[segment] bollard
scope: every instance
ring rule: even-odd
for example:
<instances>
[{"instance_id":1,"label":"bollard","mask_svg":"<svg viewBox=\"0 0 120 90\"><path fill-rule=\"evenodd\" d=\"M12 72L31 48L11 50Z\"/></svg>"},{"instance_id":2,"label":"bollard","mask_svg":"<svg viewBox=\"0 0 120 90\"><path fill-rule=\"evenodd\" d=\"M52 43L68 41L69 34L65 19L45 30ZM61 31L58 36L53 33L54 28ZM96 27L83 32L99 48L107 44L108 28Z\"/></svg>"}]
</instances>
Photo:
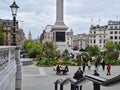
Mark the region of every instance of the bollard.
<instances>
[{"instance_id":1,"label":"bollard","mask_svg":"<svg viewBox=\"0 0 120 90\"><path fill-rule=\"evenodd\" d=\"M82 85L78 86L80 87L80 90L82 90Z\"/></svg>"},{"instance_id":2,"label":"bollard","mask_svg":"<svg viewBox=\"0 0 120 90\"><path fill-rule=\"evenodd\" d=\"M75 87L72 83L71 85L71 90L74 90L74 86Z\"/></svg>"},{"instance_id":3,"label":"bollard","mask_svg":"<svg viewBox=\"0 0 120 90\"><path fill-rule=\"evenodd\" d=\"M60 84L60 90L63 90L63 86L64 85Z\"/></svg>"},{"instance_id":4,"label":"bollard","mask_svg":"<svg viewBox=\"0 0 120 90\"><path fill-rule=\"evenodd\" d=\"M93 87L94 89L92 90L100 90L100 84L96 83L93 82Z\"/></svg>"},{"instance_id":5,"label":"bollard","mask_svg":"<svg viewBox=\"0 0 120 90\"><path fill-rule=\"evenodd\" d=\"M57 87L57 82L53 83L55 84L55 90L59 89Z\"/></svg>"}]
</instances>

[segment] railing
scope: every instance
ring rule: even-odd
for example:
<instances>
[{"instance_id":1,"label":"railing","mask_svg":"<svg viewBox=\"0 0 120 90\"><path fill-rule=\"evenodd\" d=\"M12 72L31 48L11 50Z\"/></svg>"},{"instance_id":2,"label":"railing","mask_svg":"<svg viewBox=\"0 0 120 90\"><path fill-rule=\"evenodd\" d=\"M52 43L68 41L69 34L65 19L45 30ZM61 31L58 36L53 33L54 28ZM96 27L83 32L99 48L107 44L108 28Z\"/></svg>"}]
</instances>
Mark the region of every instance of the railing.
<instances>
[{"instance_id":1,"label":"railing","mask_svg":"<svg viewBox=\"0 0 120 90\"><path fill-rule=\"evenodd\" d=\"M11 46L0 46L0 90L21 90L21 82L22 74L21 70L20 55L20 49L19 47Z\"/></svg>"},{"instance_id":2,"label":"railing","mask_svg":"<svg viewBox=\"0 0 120 90\"><path fill-rule=\"evenodd\" d=\"M120 83L120 75L113 78L109 79L104 78L92 75L86 75L77 81L73 80L75 79L69 78L64 79L66 80L59 79L54 82L55 86L55 90L58 90L58 83L60 86L60 90L63 90L63 86L66 84L71 83L71 90L79 90L77 89L79 88L76 89L76 86L80 86L79 87L87 81L88 81L88 80L93 82L93 90L100 90L100 85L105 86L110 86L115 84ZM79 89L81 90L81 88Z\"/></svg>"}]
</instances>

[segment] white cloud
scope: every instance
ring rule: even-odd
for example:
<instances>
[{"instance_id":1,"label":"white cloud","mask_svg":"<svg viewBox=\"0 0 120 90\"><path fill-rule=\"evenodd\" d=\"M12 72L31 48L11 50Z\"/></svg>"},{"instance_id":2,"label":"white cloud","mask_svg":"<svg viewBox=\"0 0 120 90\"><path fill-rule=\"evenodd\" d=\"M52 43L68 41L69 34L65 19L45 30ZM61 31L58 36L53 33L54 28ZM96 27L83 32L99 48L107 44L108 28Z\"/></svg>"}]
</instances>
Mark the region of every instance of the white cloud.
<instances>
[{"instance_id":1,"label":"white cloud","mask_svg":"<svg viewBox=\"0 0 120 90\"><path fill-rule=\"evenodd\" d=\"M92 23L96 25L96 24L100 24L103 25L107 24L107 21L111 19L112 20L117 20L117 17L120 18L120 12L119 14L120 7L119 2L120 4L120 0L64 0L64 21L66 25L70 28L73 28L74 34L88 32L91 24L91 18L93 18L93 22ZM33 32L32 33L33 38L37 38L37 36L41 34L42 30L42 27L44 27L49 24L54 24L56 19L55 16L56 6L56 0L16 0L16 2L19 6L20 7L18 11L17 19L23 21L23 26L21 22L20 21L20 25L23 29L26 34L26 38L27 36L29 31ZM0 0L0 18L3 19L12 19L11 11L10 10L9 6L12 4L13 0ZM100 22L97 20L101 19L101 21Z\"/></svg>"}]
</instances>

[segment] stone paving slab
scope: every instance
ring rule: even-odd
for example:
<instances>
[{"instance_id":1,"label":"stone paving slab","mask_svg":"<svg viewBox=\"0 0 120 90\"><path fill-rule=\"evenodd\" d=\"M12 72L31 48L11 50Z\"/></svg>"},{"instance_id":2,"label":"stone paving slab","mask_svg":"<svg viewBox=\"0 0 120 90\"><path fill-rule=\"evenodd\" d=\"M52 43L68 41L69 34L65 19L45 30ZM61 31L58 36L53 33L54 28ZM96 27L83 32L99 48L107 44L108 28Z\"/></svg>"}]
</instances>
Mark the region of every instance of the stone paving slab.
<instances>
[{"instance_id":1,"label":"stone paving slab","mask_svg":"<svg viewBox=\"0 0 120 90\"><path fill-rule=\"evenodd\" d=\"M68 78L68 77L72 78L75 72L78 68L77 66L69 66L69 71L67 75L56 75L56 73L57 72L53 71L53 67L37 67L33 65L28 65L30 66L23 66L23 77L22 86L22 90L54 90L54 83L56 80L61 78L62 79ZM112 76L107 76L106 73L108 71L104 71L100 68L102 67L99 67L99 71L97 72L99 72L101 77L108 78L108 79L116 76L120 74L120 66L112 66L111 75ZM93 86L92 82L88 81L90 82L85 83L83 86L83 90L93 90ZM120 86L119 88L120 83L119 85L117 85L110 87L105 87L101 86L101 90L120 90ZM88 71L87 68L85 72L84 75L87 74L93 74L94 67L92 65L91 71ZM64 86L64 90L70 90L70 84Z\"/></svg>"}]
</instances>

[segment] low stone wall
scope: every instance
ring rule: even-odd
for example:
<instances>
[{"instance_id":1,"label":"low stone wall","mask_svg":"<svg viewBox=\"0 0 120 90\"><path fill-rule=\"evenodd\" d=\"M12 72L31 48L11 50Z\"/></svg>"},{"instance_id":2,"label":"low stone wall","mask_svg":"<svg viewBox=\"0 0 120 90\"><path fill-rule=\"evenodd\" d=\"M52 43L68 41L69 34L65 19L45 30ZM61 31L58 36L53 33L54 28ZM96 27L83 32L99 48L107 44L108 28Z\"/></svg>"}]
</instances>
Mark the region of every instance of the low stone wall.
<instances>
[{"instance_id":1,"label":"low stone wall","mask_svg":"<svg viewBox=\"0 0 120 90\"><path fill-rule=\"evenodd\" d=\"M19 47L9 46L0 46L0 90L21 90L21 82L22 74L21 70L20 57L19 52L20 54L20 49ZM19 75L17 74L19 71Z\"/></svg>"}]
</instances>

